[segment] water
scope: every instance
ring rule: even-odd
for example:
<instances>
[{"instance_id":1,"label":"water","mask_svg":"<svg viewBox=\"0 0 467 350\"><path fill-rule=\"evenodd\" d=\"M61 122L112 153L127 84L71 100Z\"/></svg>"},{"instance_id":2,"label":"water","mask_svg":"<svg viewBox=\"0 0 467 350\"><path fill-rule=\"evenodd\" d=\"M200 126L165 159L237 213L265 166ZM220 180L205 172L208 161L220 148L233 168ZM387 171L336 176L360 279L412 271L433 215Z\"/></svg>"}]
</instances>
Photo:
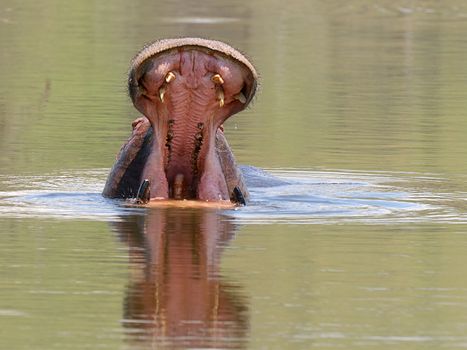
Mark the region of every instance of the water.
<instances>
[{"instance_id":1,"label":"water","mask_svg":"<svg viewBox=\"0 0 467 350\"><path fill-rule=\"evenodd\" d=\"M73 3L5 0L0 6L0 345L1 349L141 349L145 348L354 349L454 349L467 347L467 285L465 277L467 234L466 92L467 84L467 5L462 1L298 1L294 3L255 1L204 2L176 1L168 3L111 1L102 4L90 0ZM151 209L129 207L121 202L103 199L99 194L116 153L129 133L131 120L137 115L125 93L125 77L129 60L145 41L183 35L210 37L231 43L251 57L261 75L261 89L252 107L226 123L226 133L238 161L268 170L268 176L256 168L246 167L252 199L250 206L233 210L163 208Z\"/></svg>"}]
</instances>

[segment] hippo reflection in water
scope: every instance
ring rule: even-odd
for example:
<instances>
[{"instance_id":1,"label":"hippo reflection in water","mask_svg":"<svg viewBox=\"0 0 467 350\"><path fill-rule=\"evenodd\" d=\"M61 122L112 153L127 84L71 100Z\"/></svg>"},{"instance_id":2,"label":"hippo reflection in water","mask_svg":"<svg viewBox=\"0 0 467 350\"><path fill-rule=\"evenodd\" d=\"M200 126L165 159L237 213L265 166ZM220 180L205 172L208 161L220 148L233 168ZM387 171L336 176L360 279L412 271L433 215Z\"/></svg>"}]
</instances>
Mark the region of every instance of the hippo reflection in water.
<instances>
[{"instance_id":1,"label":"hippo reflection in water","mask_svg":"<svg viewBox=\"0 0 467 350\"><path fill-rule=\"evenodd\" d=\"M130 69L128 83L129 94L135 107L145 116L134 120L132 135L120 151L103 190L103 196L111 198L135 198L137 203L146 203L150 200L165 199L186 199L206 201L225 201L244 204L249 197L241 171L238 167L222 130L222 125L229 117L245 108L253 98L257 84L257 74L252 64L239 52L223 42L194 38L181 38L156 41L142 49L133 60Z\"/></svg>"}]
</instances>

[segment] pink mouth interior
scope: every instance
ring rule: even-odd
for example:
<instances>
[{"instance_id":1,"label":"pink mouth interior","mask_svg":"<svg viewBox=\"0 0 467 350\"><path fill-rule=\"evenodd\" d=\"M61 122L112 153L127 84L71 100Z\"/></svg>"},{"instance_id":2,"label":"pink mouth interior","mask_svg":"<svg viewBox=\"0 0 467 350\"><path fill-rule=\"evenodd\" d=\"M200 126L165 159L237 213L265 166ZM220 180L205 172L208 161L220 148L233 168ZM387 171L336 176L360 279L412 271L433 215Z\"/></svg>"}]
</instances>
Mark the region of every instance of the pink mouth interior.
<instances>
[{"instance_id":1,"label":"pink mouth interior","mask_svg":"<svg viewBox=\"0 0 467 350\"><path fill-rule=\"evenodd\" d=\"M149 119L154 131L154 140L148 160L143 171L143 178L149 179L151 184L151 198L165 198L213 200L228 200L230 196L215 148L216 133L226 119L245 107L245 100L238 96L248 96L252 88L252 72L240 63L216 52L198 47L189 46L176 48L152 57L141 64L137 71L138 91L134 98L135 106Z\"/></svg>"}]
</instances>

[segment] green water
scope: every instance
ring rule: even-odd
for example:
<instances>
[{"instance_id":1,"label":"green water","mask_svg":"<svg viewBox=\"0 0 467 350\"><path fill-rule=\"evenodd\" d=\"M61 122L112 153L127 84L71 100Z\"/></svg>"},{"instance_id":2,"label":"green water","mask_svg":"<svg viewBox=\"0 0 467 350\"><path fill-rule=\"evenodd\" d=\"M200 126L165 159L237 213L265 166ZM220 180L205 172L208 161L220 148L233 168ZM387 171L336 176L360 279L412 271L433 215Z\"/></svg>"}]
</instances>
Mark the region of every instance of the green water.
<instances>
[{"instance_id":1,"label":"green water","mask_svg":"<svg viewBox=\"0 0 467 350\"><path fill-rule=\"evenodd\" d=\"M234 348L257 349L458 349L467 347L467 160L467 5L463 0L433 1L234 1L218 2L176 1L168 2L146 1L3 1L0 5L0 349L83 349ZM235 211L179 209L132 209L101 198L99 194L118 149L130 133L130 123L137 115L125 91L127 64L143 44L162 37L199 36L226 41L250 56L260 75L261 88L251 108L226 122L226 134L239 162L268 169L288 183L282 187L251 186L252 205Z\"/></svg>"}]
</instances>

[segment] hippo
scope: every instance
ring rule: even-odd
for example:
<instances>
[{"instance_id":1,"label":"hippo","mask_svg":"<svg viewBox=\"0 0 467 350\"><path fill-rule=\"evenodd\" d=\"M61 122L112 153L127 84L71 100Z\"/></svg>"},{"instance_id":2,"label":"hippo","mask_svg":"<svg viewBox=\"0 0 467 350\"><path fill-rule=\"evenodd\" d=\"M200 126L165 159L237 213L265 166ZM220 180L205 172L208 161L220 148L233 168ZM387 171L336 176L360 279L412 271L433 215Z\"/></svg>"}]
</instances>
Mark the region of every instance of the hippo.
<instances>
[{"instance_id":1,"label":"hippo","mask_svg":"<svg viewBox=\"0 0 467 350\"><path fill-rule=\"evenodd\" d=\"M234 48L223 42L198 38L179 38L158 40L144 47L131 62L128 80L128 92L134 106L143 116L132 122L132 135L122 147L112 168L102 193L104 197L128 199L140 204L162 200L192 200L208 202L224 202L243 205L247 203L249 195L241 170L237 164L223 132L223 123L231 116L245 109L254 97L257 87L258 76L254 67L246 57Z\"/></svg>"}]
</instances>

